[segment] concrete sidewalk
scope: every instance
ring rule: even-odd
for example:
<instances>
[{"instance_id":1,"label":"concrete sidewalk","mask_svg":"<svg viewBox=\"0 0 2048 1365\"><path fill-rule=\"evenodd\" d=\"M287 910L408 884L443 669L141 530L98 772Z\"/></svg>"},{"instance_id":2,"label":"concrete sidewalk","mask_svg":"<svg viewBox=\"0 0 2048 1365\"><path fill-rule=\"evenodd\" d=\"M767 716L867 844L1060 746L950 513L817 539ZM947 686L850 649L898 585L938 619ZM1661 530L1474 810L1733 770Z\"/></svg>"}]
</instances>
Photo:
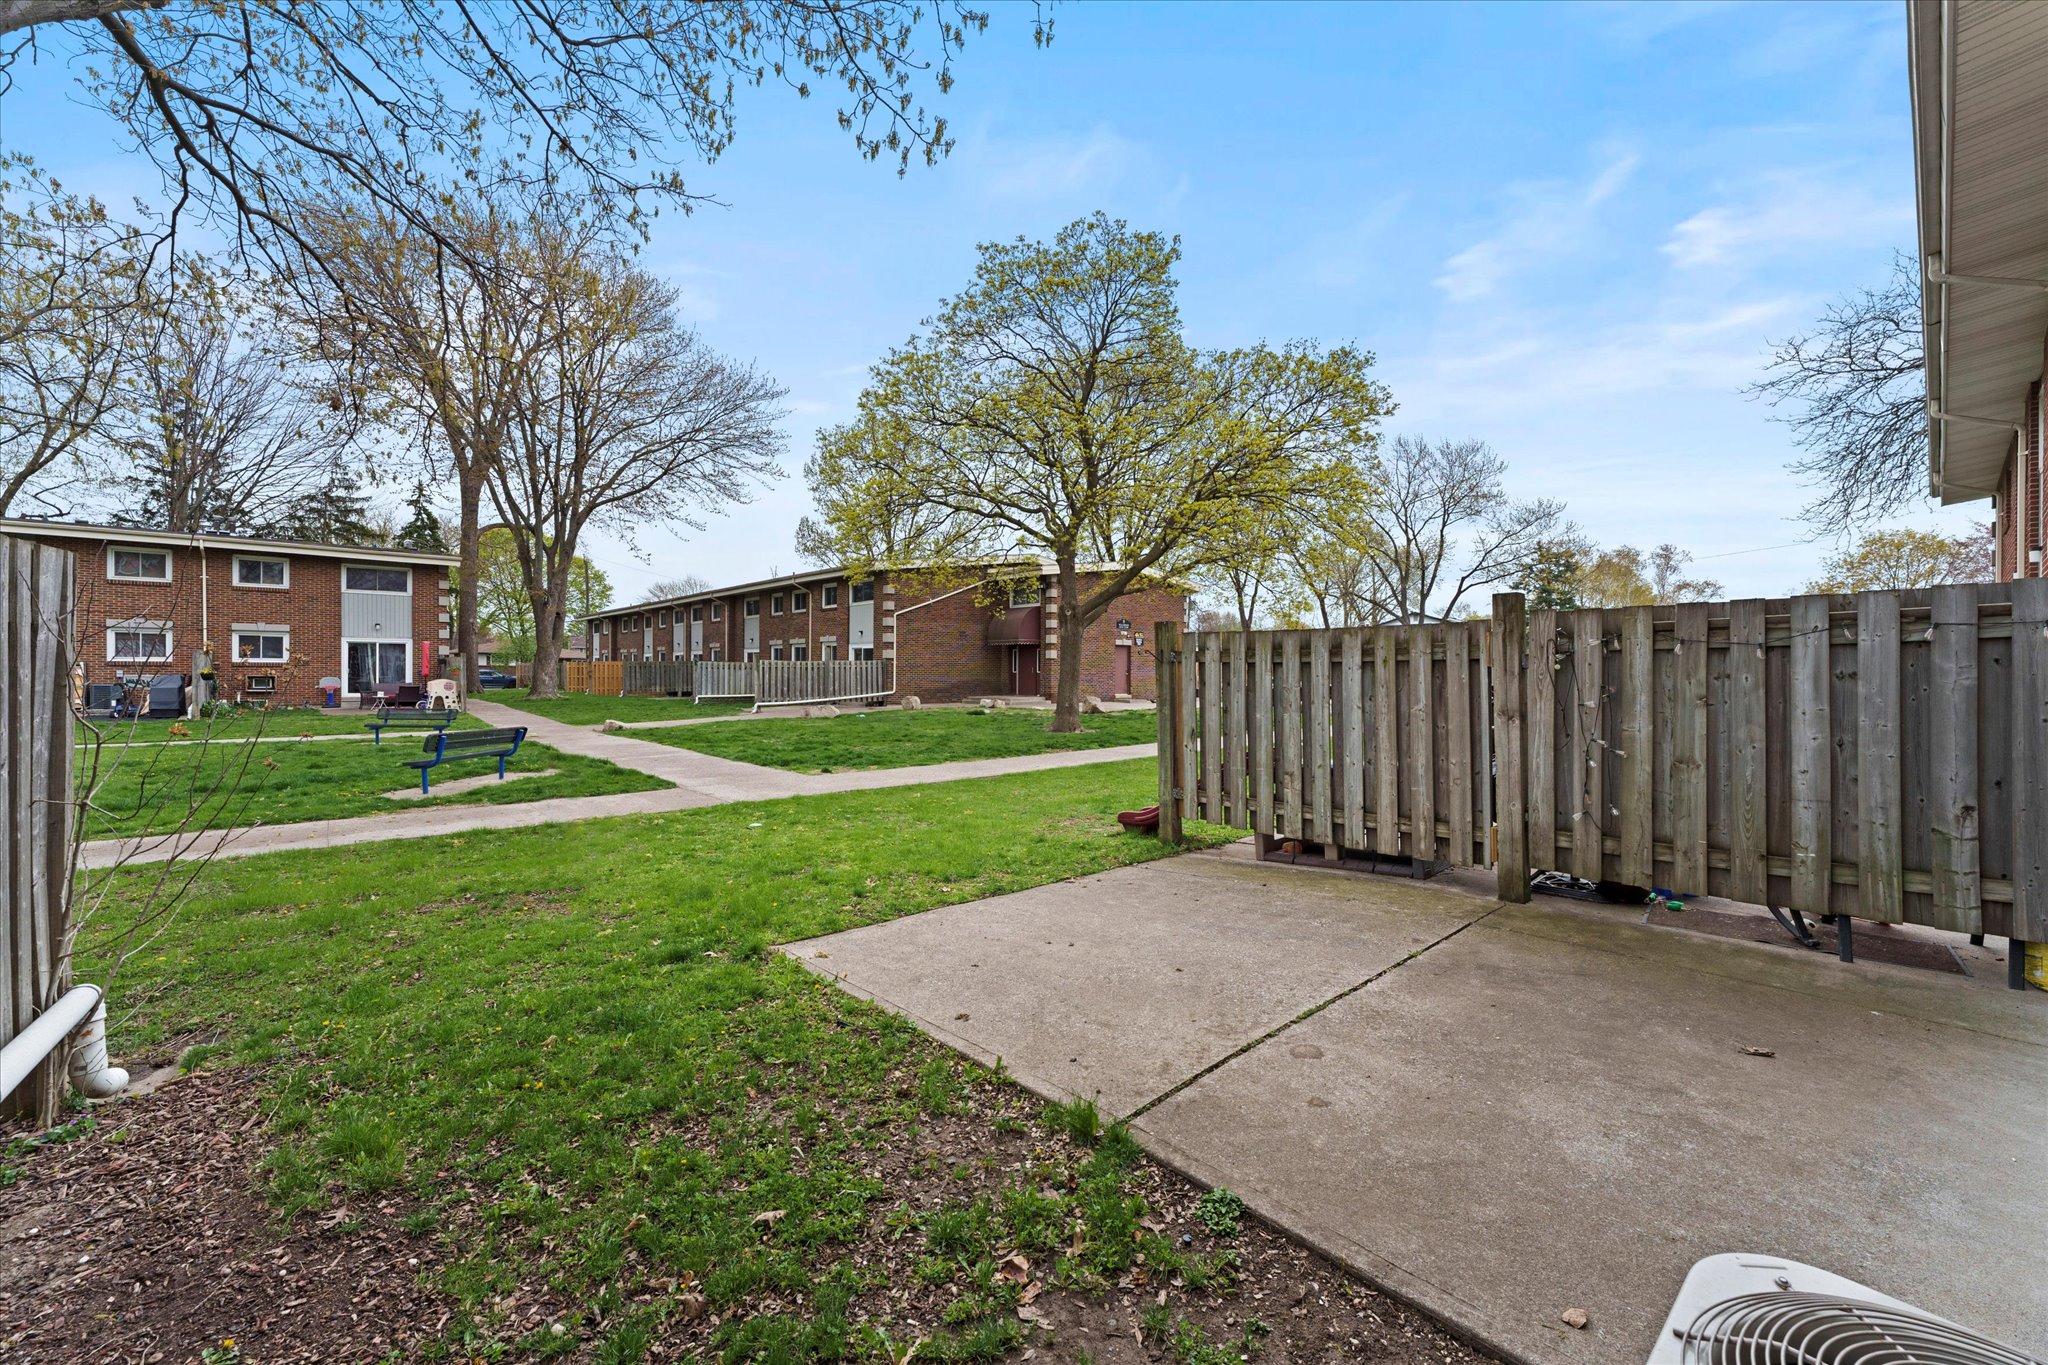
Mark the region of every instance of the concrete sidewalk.
<instances>
[{"instance_id":1,"label":"concrete sidewalk","mask_svg":"<svg viewBox=\"0 0 2048 1365\"><path fill-rule=\"evenodd\" d=\"M1638 911L1551 901L1516 907L1446 886L1264 864L1222 853L1182 857L850 931L785 951L1050 1096L1096 1095L1157 1154L1206 1182L1231 1187L1264 1215L1512 1360L1564 1365L1630 1365L1643 1360L1689 1264L1716 1250L1790 1255L1849 1276L2036 1353L2048 1352L2048 1289L2038 1185L2048 1166L2048 999L1975 980L1643 925ZM1571 1306L1591 1313L1584 1332L1558 1323Z\"/></svg>"},{"instance_id":2,"label":"concrete sidewalk","mask_svg":"<svg viewBox=\"0 0 2048 1365\"><path fill-rule=\"evenodd\" d=\"M562 724L492 704L472 704L472 710L494 725L529 723L529 738L566 752L601 758L674 783L668 789L501 804L450 805L331 820L88 842L81 850L82 866L92 868L206 857L239 857L270 852L429 837L472 830L517 828L615 816L655 814L729 803L941 783L1151 757L1151 744L863 771L804 774L730 761L688 750Z\"/></svg>"}]
</instances>

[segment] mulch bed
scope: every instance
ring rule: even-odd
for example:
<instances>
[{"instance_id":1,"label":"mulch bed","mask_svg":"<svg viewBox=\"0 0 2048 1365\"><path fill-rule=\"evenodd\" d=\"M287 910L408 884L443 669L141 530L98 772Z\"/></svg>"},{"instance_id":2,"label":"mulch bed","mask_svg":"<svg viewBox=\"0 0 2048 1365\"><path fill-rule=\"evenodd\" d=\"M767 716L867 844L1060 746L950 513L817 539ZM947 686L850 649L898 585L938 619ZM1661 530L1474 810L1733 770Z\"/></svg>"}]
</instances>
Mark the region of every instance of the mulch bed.
<instances>
[{"instance_id":1,"label":"mulch bed","mask_svg":"<svg viewBox=\"0 0 2048 1365\"><path fill-rule=\"evenodd\" d=\"M397 1226L405 1210L391 1203L335 1209L286 1227L264 1203L254 1167L271 1144L256 1106L253 1072L237 1069L189 1076L150 1096L97 1110L91 1132L0 1159L14 1180L0 1190L0 1356L29 1365L51 1362L191 1362L231 1341L243 1361L302 1362L403 1358L436 1336L451 1306L423 1282L438 1252L431 1238L413 1238Z\"/></svg>"},{"instance_id":2,"label":"mulch bed","mask_svg":"<svg viewBox=\"0 0 2048 1365\"><path fill-rule=\"evenodd\" d=\"M147 1097L99 1109L91 1132L1 1159L0 1252L0 1358L24 1362L191 1362L231 1341L242 1363L412 1359L441 1337L457 1307L435 1288L437 1264L454 1253L441 1237L462 1237L474 1211L447 1210L442 1233L408 1235L403 1199L335 1209L283 1224L264 1201L255 1167L270 1144L257 1104L261 1072L237 1067L186 1077ZM1265 1330L1260 1365L1353 1360L1475 1365L1487 1361L1432 1322L1250 1218L1227 1243L1212 1236L1194 1212L1203 1190L1163 1167L1142 1161L1129 1187L1146 1198L1148 1228L1194 1250L1234 1249L1241 1260L1235 1285L1197 1293L1138 1264L1104 1295L1045 1284L1049 1264L1012 1264L1010 1272L1031 1285L1012 1361L1090 1359L1098 1365L1177 1364L1172 1343L1146 1337L1141 1319L1159 1304L1219 1346L1238 1341L1254 1318ZM928 1119L875 1152L871 1171L893 1193L871 1209L863 1239L838 1253L882 1274L847 1314L880 1322L899 1344L944 1334L941 1317L958 1287L921 1285L913 1273L921 1240L888 1231L888 1209L930 1210L1014 1185L1024 1164L1058 1150L1084 1154L1037 1123L1038 1101L1009 1086L972 1085L959 1111ZM760 1300L713 1313L662 1267L633 1262L622 1270L633 1304L670 1310L645 1359L682 1360L706 1356L721 1322L762 1314L805 1315L804 1301ZM530 1358L515 1344L563 1317L577 1323L571 1359L591 1359L604 1328L536 1283L495 1303L490 1332L506 1361Z\"/></svg>"}]
</instances>

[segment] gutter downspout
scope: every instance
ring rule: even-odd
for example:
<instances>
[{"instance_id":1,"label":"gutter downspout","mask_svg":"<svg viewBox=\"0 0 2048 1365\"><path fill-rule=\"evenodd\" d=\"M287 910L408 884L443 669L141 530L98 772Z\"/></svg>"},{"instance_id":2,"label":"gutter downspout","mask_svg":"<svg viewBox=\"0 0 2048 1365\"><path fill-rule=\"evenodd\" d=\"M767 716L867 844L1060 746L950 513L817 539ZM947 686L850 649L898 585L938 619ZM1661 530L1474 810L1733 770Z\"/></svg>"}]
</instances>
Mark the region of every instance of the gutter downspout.
<instances>
[{"instance_id":1,"label":"gutter downspout","mask_svg":"<svg viewBox=\"0 0 2048 1365\"><path fill-rule=\"evenodd\" d=\"M117 1093L129 1083L126 1070L109 1066L105 1040L105 997L99 986L79 985L69 990L0 1050L0 1099L5 1099L70 1036L79 1033L79 1043L70 1060L72 1085L89 1098L107 1098Z\"/></svg>"}]
</instances>

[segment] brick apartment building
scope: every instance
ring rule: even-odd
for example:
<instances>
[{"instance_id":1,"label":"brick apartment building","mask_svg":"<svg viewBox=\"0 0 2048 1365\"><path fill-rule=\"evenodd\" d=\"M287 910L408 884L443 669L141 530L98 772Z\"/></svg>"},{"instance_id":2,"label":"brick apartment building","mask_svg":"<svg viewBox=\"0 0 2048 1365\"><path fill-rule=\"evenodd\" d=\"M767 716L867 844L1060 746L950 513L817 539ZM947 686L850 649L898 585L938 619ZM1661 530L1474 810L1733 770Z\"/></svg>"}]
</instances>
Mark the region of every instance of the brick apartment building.
<instances>
[{"instance_id":1,"label":"brick apartment building","mask_svg":"<svg viewBox=\"0 0 2048 1365\"><path fill-rule=\"evenodd\" d=\"M230 700L269 700L292 705L319 703L321 678L340 678L350 699L367 685L414 683L435 673L449 647L449 590L456 556L411 550L380 550L227 536L167 533L37 520L0 519L0 532L72 551L76 556L76 650L84 685L193 672L193 656L205 650L214 656L217 696Z\"/></svg>"},{"instance_id":2,"label":"brick apartment building","mask_svg":"<svg viewBox=\"0 0 2048 1365\"><path fill-rule=\"evenodd\" d=\"M608 610L593 617L593 658L623 661L875 658L893 660L896 695L952 702L985 695L1050 696L1056 687L1060 641L1056 622L1057 580L1050 565L1028 562L946 574L898 570L859 580L842 569L817 570ZM1084 694L1154 697L1154 665L1149 647L1154 623L1185 621L1188 599L1181 590L1156 584L1127 593L1110 606L1080 641ZM1101 582L1100 571L1083 574L1084 586Z\"/></svg>"}]
</instances>

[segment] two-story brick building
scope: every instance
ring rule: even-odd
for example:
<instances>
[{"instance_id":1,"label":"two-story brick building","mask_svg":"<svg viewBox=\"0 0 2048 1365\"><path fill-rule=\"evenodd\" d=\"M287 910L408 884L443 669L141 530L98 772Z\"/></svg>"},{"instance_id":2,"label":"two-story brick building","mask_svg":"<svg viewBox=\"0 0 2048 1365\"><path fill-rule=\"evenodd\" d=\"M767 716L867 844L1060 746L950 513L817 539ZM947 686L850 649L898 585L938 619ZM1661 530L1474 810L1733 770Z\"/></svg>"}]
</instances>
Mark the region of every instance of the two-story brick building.
<instances>
[{"instance_id":1,"label":"two-story brick building","mask_svg":"<svg viewBox=\"0 0 2048 1365\"><path fill-rule=\"evenodd\" d=\"M322 678L339 678L351 700L368 687L416 682L438 673L450 639L450 577L458 557L424 551L372 549L228 536L158 532L40 520L0 519L0 532L70 550L76 555L76 654L84 685L191 672L194 655L205 651L214 658L217 696L231 700L268 700L291 705L319 703Z\"/></svg>"},{"instance_id":2,"label":"two-story brick building","mask_svg":"<svg viewBox=\"0 0 2048 1365\"><path fill-rule=\"evenodd\" d=\"M956 701L985 695L1048 696L1054 691L1061 648L1083 651L1082 690L1102 696L1152 697L1154 669L1149 644L1154 622L1185 620L1188 596L1178 588L1153 583L1124 594L1075 642L1060 641L1057 624L1058 583L1051 565L1030 559L967 571L887 570L865 579L842 568L816 570L611 609L593 616L593 658L626 661L874 658L894 661L895 693L933 701ZM1082 578L1088 588L1102 582L1103 568L1091 568Z\"/></svg>"}]
</instances>

